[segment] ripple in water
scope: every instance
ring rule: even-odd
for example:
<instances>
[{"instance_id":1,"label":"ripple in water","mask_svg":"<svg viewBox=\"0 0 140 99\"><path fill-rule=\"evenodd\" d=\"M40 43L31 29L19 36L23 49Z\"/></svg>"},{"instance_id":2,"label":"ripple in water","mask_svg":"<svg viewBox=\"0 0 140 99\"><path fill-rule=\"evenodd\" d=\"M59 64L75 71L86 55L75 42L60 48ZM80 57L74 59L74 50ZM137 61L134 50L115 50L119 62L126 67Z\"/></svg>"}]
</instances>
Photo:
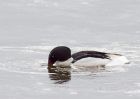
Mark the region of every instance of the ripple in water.
<instances>
[{"instance_id":1,"label":"ripple in water","mask_svg":"<svg viewBox=\"0 0 140 99\"><path fill-rule=\"evenodd\" d=\"M31 73L43 73L47 71L47 62L48 55L50 51L54 46L30 46L26 47L0 47L1 53L0 51L1 57L0 64L0 69L3 70L11 71L22 73L22 72ZM99 67L89 67L83 68L85 67L81 67L77 69L73 68L73 71L77 71L79 74L79 70L81 72L97 72L106 71L110 71L114 69L121 72L126 70L125 69L123 66L118 66L118 68L110 67L113 68L109 70L105 68ZM72 50L74 52L82 50L94 50L110 52L103 48L101 49L89 47L73 47ZM45 64L46 66L42 66L42 64ZM124 52L122 49L121 52ZM127 54L127 51L126 52Z\"/></svg>"}]
</instances>

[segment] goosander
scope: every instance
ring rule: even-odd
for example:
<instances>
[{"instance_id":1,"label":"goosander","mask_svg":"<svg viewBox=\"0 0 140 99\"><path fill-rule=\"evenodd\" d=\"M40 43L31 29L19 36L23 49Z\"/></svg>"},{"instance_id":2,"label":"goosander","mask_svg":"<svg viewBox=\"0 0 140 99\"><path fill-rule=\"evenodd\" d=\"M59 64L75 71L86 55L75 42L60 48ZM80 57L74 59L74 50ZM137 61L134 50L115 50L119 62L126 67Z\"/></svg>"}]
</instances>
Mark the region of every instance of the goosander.
<instances>
[{"instance_id":1,"label":"goosander","mask_svg":"<svg viewBox=\"0 0 140 99\"><path fill-rule=\"evenodd\" d=\"M87 58L96 58L98 62L100 60L98 59L104 60L108 60L108 62L101 65L108 65L108 66L112 64L112 63L117 65L119 65L115 63L120 62L122 64L124 64L130 62L126 59L127 58L119 54L108 53L95 51L82 51L75 53L71 54L71 49L69 47L63 46L59 46L57 47L56 47L53 49L51 51L48 58L48 68L51 68L57 66L70 66L71 64L76 65L77 65L76 63L78 62L79 64L80 60L83 60ZM94 60L92 64L93 66L94 64Z\"/></svg>"}]
</instances>

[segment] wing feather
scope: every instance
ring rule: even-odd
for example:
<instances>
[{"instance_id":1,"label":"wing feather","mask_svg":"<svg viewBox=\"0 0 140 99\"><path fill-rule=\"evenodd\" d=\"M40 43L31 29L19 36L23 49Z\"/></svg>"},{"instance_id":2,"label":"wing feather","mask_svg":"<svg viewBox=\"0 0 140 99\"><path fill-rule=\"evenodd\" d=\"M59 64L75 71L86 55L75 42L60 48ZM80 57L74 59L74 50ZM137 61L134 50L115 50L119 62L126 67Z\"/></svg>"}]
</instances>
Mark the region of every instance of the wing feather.
<instances>
[{"instance_id":1,"label":"wing feather","mask_svg":"<svg viewBox=\"0 0 140 99\"><path fill-rule=\"evenodd\" d=\"M73 60L74 58L73 63L83 58L91 57L98 58L106 59L110 59L111 58L107 55L110 53L99 52L97 51L81 51L73 54L72 55Z\"/></svg>"}]
</instances>

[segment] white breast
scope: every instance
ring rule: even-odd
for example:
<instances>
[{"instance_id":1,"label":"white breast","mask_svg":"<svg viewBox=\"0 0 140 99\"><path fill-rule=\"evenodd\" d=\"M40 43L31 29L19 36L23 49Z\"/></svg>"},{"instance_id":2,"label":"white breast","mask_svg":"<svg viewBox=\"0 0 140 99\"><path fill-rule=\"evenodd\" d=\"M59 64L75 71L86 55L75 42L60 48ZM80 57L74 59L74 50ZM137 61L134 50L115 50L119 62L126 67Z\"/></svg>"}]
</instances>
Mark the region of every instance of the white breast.
<instances>
[{"instance_id":1,"label":"white breast","mask_svg":"<svg viewBox=\"0 0 140 99\"><path fill-rule=\"evenodd\" d=\"M68 66L70 66L73 60L73 58L69 58L68 60L61 62L63 61L56 61L54 65L55 66L65 66L63 67Z\"/></svg>"}]
</instances>

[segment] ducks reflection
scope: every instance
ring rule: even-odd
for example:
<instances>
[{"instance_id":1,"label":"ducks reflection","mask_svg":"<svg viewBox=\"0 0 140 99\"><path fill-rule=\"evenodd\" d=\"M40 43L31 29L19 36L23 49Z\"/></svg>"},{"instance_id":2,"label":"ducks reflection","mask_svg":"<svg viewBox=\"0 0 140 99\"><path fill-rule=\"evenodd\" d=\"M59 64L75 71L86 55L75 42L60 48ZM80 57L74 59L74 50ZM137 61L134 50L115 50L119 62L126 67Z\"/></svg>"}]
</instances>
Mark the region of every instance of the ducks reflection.
<instances>
[{"instance_id":1,"label":"ducks reflection","mask_svg":"<svg viewBox=\"0 0 140 99\"><path fill-rule=\"evenodd\" d=\"M56 84L61 84L67 82L71 80L71 68L69 67L54 67L52 68L48 68L49 76L51 80L55 81Z\"/></svg>"},{"instance_id":2,"label":"ducks reflection","mask_svg":"<svg viewBox=\"0 0 140 99\"><path fill-rule=\"evenodd\" d=\"M72 71L79 74L84 72L87 73L85 72L90 72L92 76L93 73L95 75L97 73L106 71L106 69L104 65L99 65L101 66L91 66L87 67L89 66L84 67L86 66L81 66L76 69L73 68L72 70L71 67L58 67L48 68L49 76L49 78L55 82L55 84L62 84L71 80L71 71Z\"/></svg>"},{"instance_id":3,"label":"ducks reflection","mask_svg":"<svg viewBox=\"0 0 140 99\"><path fill-rule=\"evenodd\" d=\"M105 65L98 65L96 66L80 66L78 67L78 71L83 72L89 72L92 73L90 74L95 73L93 74L103 72L107 71L107 67L106 69Z\"/></svg>"}]
</instances>

